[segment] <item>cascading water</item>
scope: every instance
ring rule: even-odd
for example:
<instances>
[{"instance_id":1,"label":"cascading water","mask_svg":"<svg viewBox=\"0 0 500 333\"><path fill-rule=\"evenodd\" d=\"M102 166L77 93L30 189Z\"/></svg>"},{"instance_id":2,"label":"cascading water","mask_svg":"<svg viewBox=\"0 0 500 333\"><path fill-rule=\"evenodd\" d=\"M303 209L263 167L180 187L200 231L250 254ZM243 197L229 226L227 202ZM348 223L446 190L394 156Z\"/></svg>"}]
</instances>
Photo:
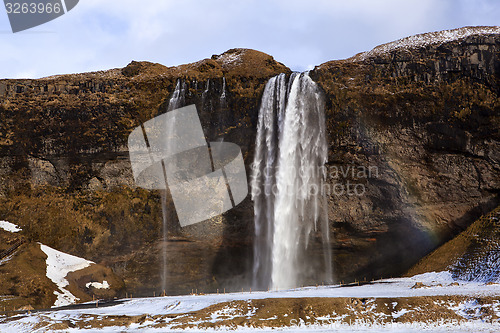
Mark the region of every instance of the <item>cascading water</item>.
<instances>
[{"instance_id":1,"label":"cascading water","mask_svg":"<svg viewBox=\"0 0 500 333\"><path fill-rule=\"evenodd\" d=\"M223 78L223 83L222 92L220 98L220 104L222 108L228 107L227 106L227 102L226 97L227 99L226 92L226 80L224 76Z\"/></svg>"},{"instance_id":2,"label":"cascading water","mask_svg":"<svg viewBox=\"0 0 500 333\"><path fill-rule=\"evenodd\" d=\"M204 107L207 96L209 92L210 86L210 79L207 79L204 91L202 93L202 107Z\"/></svg>"},{"instance_id":3,"label":"cascading water","mask_svg":"<svg viewBox=\"0 0 500 333\"><path fill-rule=\"evenodd\" d=\"M168 107L167 111L171 111L184 106L185 104L185 95L187 87L185 82L181 80L177 80L176 87L171 98L170 98Z\"/></svg>"},{"instance_id":4,"label":"cascading water","mask_svg":"<svg viewBox=\"0 0 500 333\"><path fill-rule=\"evenodd\" d=\"M256 142L256 149L252 171L251 180L252 198L254 202L255 226L254 257L253 277L254 288L261 289L267 288L270 282L272 263L272 250L274 227L274 213L276 174L276 167L278 156L278 142L280 134L280 126L285 110L288 92L285 73L270 79L267 84L264 91L259 112L258 127Z\"/></svg>"},{"instance_id":5,"label":"cascading water","mask_svg":"<svg viewBox=\"0 0 500 333\"><path fill-rule=\"evenodd\" d=\"M163 226L162 234L163 238L162 247L162 263L160 275L161 277L161 290L166 290L167 286L167 230L168 232L167 225L167 196L166 191L161 190L161 194L162 210L163 219L163 223L162 228Z\"/></svg>"},{"instance_id":6,"label":"cascading water","mask_svg":"<svg viewBox=\"0 0 500 333\"><path fill-rule=\"evenodd\" d=\"M263 289L267 288L280 289L292 288L299 285L303 276L305 252L313 231L319 227L322 233L324 264L324 276L321 281L331 282L332 274L328 223L325 197L322 193L326 173L324 166L327 160L327 147L325 130L324 103L322 94L317 86L307 73L292 74L288 80L284 74L270 79L264 90L259 115L255 154L251 177L252 197L254 201L255 225L254 260L253 275L255 288Z\"/></svg>"},{"instance_id":7,"label":"cascading water","mask_svg":"<svg viewBox=\"0 0 500 333\"><path fill-rule=\"evenodd\" d=\"M161 252L162 260L161 269L160 273L162 290L167 290L167 258L167 244L169 228L178 228L175 209L170 199L171 197L169 190L168 183L165 190L161 191L162 215L163 215L162 226L163 227L162 234L163 239ZM221 83L222 89L218 89L215 83L207 79L205 86L200 89L204 89L201 93L201 111L210 110L213 114L214 105L221 109L227 108L227 90L225 77ZM186 106L188 102L192 103L198 99L198 81L193 81L190 83L183 80L179 79L168 103L167 112ZM168 124L167 133L174 133L173 128L176 126L174 117ZM222 112L219 112L219 127L222 124L221 117ZM166 150L174 149L167 144ZM223 141L223 137L219 137L216 141ZM191 94L190 90L194 90L195 94ZM213 103L214 98L217 102ZM217 95L216 99L214 95Z\"/></svg>"},{"instance_id":8,"label":"cascading water","mask_svg":"<svg viewBox=\"0 0 500 333\"><path fill-rule=\"evenodd\" d=\"M162 211L162 235L163 239L162 246L162 262L160 275L161 277L161 287L164 292L167 288L167 248L169 215L170 215L171 219L173 214L169 214L168 201L169 196L168 183L165 190L160 191L161 195ZM174 91L168 105L167 112L181 107L185 105L185 95L187 87L185 81L178 80ZM167 132L172 133L175 126L175 116L168 124ZM167 145L167 146L167 150L173 149Z\"/></svg>"}]
</instances>

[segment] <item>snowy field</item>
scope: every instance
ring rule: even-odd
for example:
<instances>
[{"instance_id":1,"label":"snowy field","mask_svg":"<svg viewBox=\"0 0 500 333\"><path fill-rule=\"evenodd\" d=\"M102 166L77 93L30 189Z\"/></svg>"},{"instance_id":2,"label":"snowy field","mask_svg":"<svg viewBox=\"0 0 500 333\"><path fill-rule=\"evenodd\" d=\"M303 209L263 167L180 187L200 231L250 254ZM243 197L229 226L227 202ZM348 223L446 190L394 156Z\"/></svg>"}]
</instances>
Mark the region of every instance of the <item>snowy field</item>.
<instances>
[{"instance_id":1,"label":"snowy field","mask_svg":"<svg viewBox=\"0 0 500 333\"><path fill-rule=\"evenodd\" d=\"M369 285L346 287L335 286L309 287L283 291L230 293L222 294L195 295L130 299L125 303L111 307L71 311L60 311L60 313L72 315L76 312L81 314L118 315L136 316L146 314L166 315L171 314L178 314L200 310L214 304L239 300L279 298L326 297L386 298L393 297L438 296L453 295L500 296L500 284L489 284L470 282L458 282L453 280L448 272L428 273L408 278L401 278L380 280ZM420 282L430 287L412 289L416 282Z\"/></svg>"},{"instance_id":2,"label":"snowy field","mask_svg":"<svg viewBox=\"0 0 500 333\"><path fill-rule=\"evenodd\" d=\"M143 322L130 324L126 326L112 326L102 327L99 332L129 331L134 332L165 331L165 328L154 328L162 316L163 323L177 316L181 317L217 304L235 301L245 301L249 303L253 300L277 298L310 298L317 297L340 298L346 297L372 299L381 298L400 298L424 296L451 296L496 297L500 295L500 284L490 284L454 281L448 271L438 273L428 273L408 278L385 279L367 285L357 286L337 286L311 287L280 291L177 296L149 298L126 299L124 303L108 307L23 314L3 322L0 316L0 332L45 332L44 328L32 330L44 323L73 323L89 321L88 329L93 332L95 328L90 322L122 316L144 316ZM292 327L278 329L282 331L291 332L297 331L326 332L336 331L341 332L380 332L384 331L399 332L500 332L500 323L496 320L485 321L479 317L479 304L475 301L450 301L444 305L465 321L451 320L444 322L415 322L411 323L399 322L379 323L358 321L346 324L341 316L334 314L320 318L321 324L316 323L312 324L299 321L292 322ZM216 323L223 319L236 318L235 309L229 305L222 309L211 313L209 322ZM488 306L498 319L500 316L500 300L495 300ZM270 332L271 328L253 328L244 326L237 326L237 331L253 331ZM416 309L402 309L390 315L395 319ZM229 330L229 327L217 326L202 331ZM66 328L63 332L74 332L83 328ZM255 313L251 308L245 316L250 319Z\"/></svg>"},{"instance_id":3,"label":"snowy field","mask_svg":"<svg viewBox=\"0 0 500 333\"><path fill-rule=\"evenodd\" d=\"M279 291L228 293L128 299L111 306L98 307L98 303L85 303L91 307L84 309L63 309L30 313L21 313L14 316L0 316L0 333L35 332L75 332L79 331L100 332L152 332L179 331L202 332L235 330L245 332L251 331L260 332L280 331L291 332L451 332L500 332L500 282L498 278L493 279L494 283L459 281L453 279L450 272L427 273L408 278L385 279L362 285L308 287ZM67 274L91 266L93 262L61 252L40 243L40 248L47 256L46 276L58 286L56 306L73 304L79 300L68 291ZM0 228L12 232L22 231L15 224L0 220ZM309 314L299 316L291 310L299 303L310 310ZM87 287L109 288L107 281L87 283ZM329 309L321 315L316 311L328 303ZM273 308L273 299L281 303ZM443 312L448 314L438 317L434 314ZM0 265L5 264L10 256L3 259Z\"/></svg>"}]
</instances>

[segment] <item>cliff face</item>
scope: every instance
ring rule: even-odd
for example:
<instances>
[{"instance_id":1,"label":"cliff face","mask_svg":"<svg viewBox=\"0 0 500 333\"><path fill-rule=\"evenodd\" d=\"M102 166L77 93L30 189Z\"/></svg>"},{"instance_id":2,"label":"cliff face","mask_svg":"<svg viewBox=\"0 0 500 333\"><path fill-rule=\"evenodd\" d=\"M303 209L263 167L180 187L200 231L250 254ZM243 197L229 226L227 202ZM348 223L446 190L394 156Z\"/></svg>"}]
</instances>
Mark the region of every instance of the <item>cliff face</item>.
<instances>
[{"instance_id":1,"label":"cliff face","mask_svg":"<svg viewBox=\"0 0 500 333\"><path fill-rule=\"evenodd\" d=\"M439 244L472 222L478 215L498 204L500 184L500 101L500 31L483 30L450 37L433 36L385 45L347 60L329 62L315 68L310 75L325 91L329 145L329 215L337 280L350 280L400 273ZM27 237L66 252L77 254L109 266L125 280L130 293L149 295L158 286L161 212L159 193L135 188L131 172L126 143L132 129L166 110L170 98L177 84L184 84L186 104L196 103L208 141L231 141L242 148L247 169L252 161L260 97L268 79L276 74L291 71L271 57L257 51L237 49L196 63L168 68L158 64L134 61L125 68L103 72L58 76L34 80L0 80L0 218L19 224ZM167 247L174 255L168 260L170 293L185 293L197 288L204 291L241 286L248 282L252 258L253 206L248 197L242 204L222 217L189 227L169 237Z\"/></svg>"},{"instance_id":2,"label":"cliff face","mask_svg":"<svg viewBox=\"0 0 500 333\"><path fill-rule=\"evenodd\" d=\"M65 252L76 254L109 266L125 280L129 293L146 295L159 294L161 229L162 216L159 192L139 189L135 186L128 157L127 139L131 131L142 123L166 111L173 91L178 85L182 87L186 105L195 103L208 141L226 140L240 145L247 167L251 162L260 97L268 78L290 70L267 55L253 50L234 49L195 63L171 68L146 62L132 62L127 67L103 72L57 76L35 80L0 80L0 214L2 218L19 224L28 239L41 242ZM169 260L169 293L187 293L194 289L223 288L219 279L235 276L242 277L252 256L250 252L253 215L252 203L248 198L227 216L183 229L181 233L171 234L168 242Z\"/></svg>"},{"instance_id":3,"label":"cliff face","mask_svg":"<svg viewBox=\"0 0 500 333\"><path fill-rule=\"evenodd\" d=\"M332 61L316 68L312 75L326 92L328 103L328 126L331 140L329 168L332 184L360 184L359 191L363 190L363 195L334 195L330 196L329 215L337 241L337 271L340 276L374 277L391 274L399 274L403 268L455 233L464 228L480 215L497 205L500 186L500 103L498 98L500 78L500 36L497 29L483 28L465 28L459 30L415 36L378 47L371 51L343 61ZM337 171L347 171L354 167L356 174L349 172L344 176ZM369 170L363 174L358 170Z\"/></svg>"}]
</instances>

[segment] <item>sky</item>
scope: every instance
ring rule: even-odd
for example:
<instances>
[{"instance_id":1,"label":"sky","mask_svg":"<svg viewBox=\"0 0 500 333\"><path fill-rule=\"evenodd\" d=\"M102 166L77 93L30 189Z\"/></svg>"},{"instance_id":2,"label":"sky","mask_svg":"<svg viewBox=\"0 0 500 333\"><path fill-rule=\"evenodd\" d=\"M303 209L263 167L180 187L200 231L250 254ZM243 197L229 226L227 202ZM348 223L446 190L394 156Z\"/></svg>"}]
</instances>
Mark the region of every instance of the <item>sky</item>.
<instances>
[{"instance_id":1,"label":"sky","mask_svg":"<svg viewBox=\"0 0 500 333\"><path fill-rule=\"evenodd\" d=\"M0 7L0 78L37 78L57 74L76 73L125 67L132 60L157 62L167 66L173 66L197 61L236 47L255 49L267 53L294 70L303 71L330 60L347 58L357 53L369 50L378 45L415 34L474 25L500 25L500 0L266 0L80 0L77 6L66 14L50 22L23 32L12 33L5 9Z\"/></svg>"}]
</instances>

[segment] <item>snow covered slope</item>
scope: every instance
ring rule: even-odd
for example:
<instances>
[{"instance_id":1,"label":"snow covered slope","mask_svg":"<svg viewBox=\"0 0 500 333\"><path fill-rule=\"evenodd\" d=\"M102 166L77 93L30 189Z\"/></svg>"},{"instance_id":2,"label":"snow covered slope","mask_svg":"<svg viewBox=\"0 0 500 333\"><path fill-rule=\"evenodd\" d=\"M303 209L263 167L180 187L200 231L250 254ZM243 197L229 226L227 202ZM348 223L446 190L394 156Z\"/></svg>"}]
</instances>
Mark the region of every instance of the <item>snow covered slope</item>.
<instances>
[{"instance_id":1,"label":"snow covered slope","mask_svg":"<svg viewBox=\"0 0 500 333\"><path fill-rule=\"evenodd\" d=\"M457 280L481 282L485 283L492 282L500 283L500 206L494 210L478 219L464 231L451 240L446 243L424 258L409 271L408 275L420 274L429 271L446 271L450 273L453 278Z\"/></svg>"},{"instance_id":2,"label":"snow covered slope","mask_svg":"<svg viewBox=\"0 0 500 333\"><path fill-rule=\"evenodd\" d=\"M395 50L402 49L412 49L427 46L433 44L441 44L465 38L474 35L500 34L500 27L495 26L493 27L465 27L457 29L449 30L420 34L404 38L388 43L376 47L370 51L358 54L349 59L353 61L363 61L369 58L388 53Z\"/></svg>"},{"instance_id":3,"label":"snow covered slope","mask_svg":"<svg viewBox=\"0 0 500 333\"><path fill-rule=\"evenodd\" d=\"M0 309L14 310L29 307L37 309L45 309L57 306L69 305L75 303L89 301L95 298L112 299L125 294L123 280L115 274L111 269L82 258L59 251L40 243L26 241L14 251L0 258ZM5 238L9 242L16 244L17 235L12 234L1 231L3 235L13 235L10 240Z\"/></svg>"},{"instance_id":4,"label":"snow covered slope","mask_svg":"<svg viewBox=\"0 0 500 333\"><path fill-rule=\"evenodd\" d=\"M429 273L408 278L388 279L361 286L335 286L313 287L271 292L253 292L130 299L121 304L107 307L99 307L93 302L89 308L22 314L3 320L0 316L0 332L24 332L37 328L42 330L71 332L84 330L105 332L124 331L164 331L173 329L191 332L205 330L267 331L273 328L288 331L314 331L327 332L333 330L347 332L355 330L408 332L441 329L451 332L493 332L500 327L498 323L500 316L500 284L488 284L473 282L455 282L449 273Z\"/></svg>"},{"instance_id":5,"label":"snow covered slope","mask_svg":"<svg viewBox=\"0 0 500 333\"><path fill-rule=\"evenodd\" d=\"M57 285L60 291L54 291L54 294L58 296L54 306L58 307L75 303L78 299L67 290L65 288L70 284L65 278L68 273L83 269L95 263L84 259L58 251L40 243L40 248L47 256L47 277Z\"/></svg>"}]
</instances>

